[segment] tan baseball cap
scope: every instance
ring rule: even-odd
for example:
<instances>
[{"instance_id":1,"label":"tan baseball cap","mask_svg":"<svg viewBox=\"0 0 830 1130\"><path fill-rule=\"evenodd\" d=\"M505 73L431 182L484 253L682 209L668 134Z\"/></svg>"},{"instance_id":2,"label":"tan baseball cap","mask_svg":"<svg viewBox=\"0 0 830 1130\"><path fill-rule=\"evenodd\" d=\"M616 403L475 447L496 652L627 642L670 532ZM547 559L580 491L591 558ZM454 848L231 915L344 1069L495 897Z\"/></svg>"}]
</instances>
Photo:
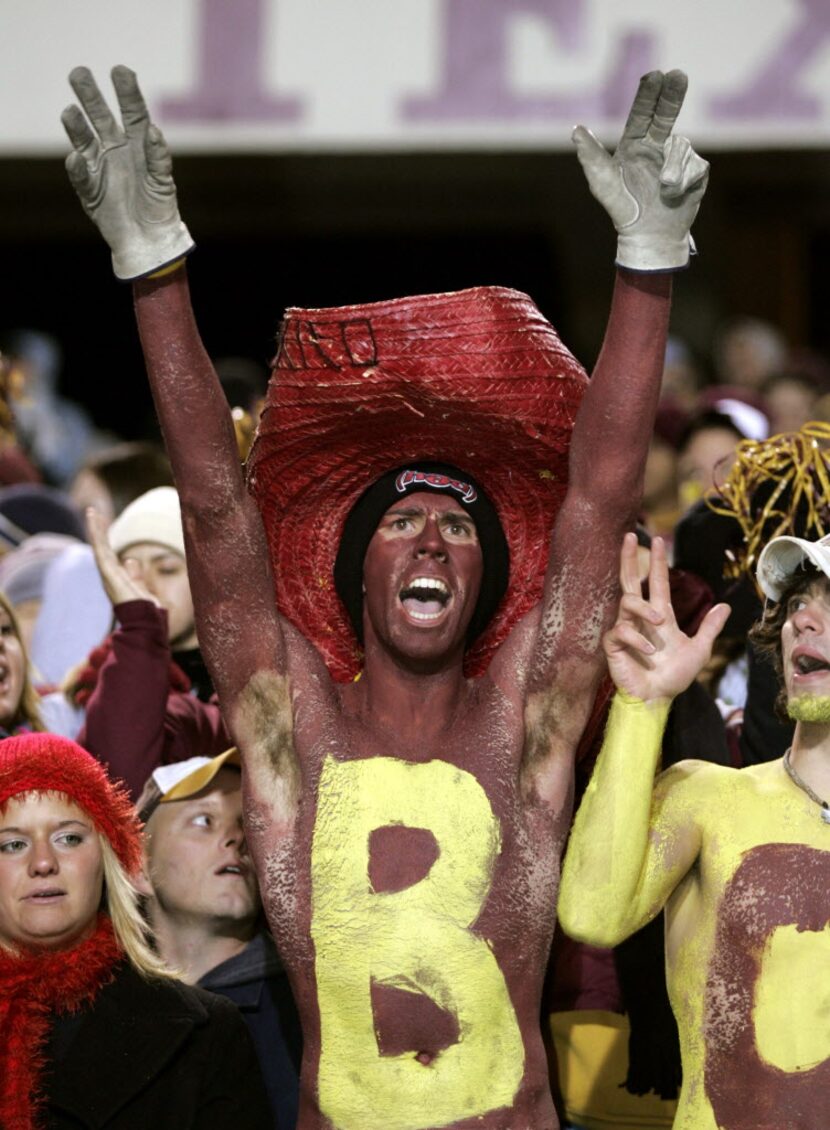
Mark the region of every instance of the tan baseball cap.
<instances>
[{"instance_id":1,"label":"tan baseball cap","mask_svg":"<svg viewBox=\"0 0 830 1130\"><path fill-rule=\"evenodd\" d=\"M136 808L141 819L145 823L160 804L185 799L202 791L214 778L220 769L226 766L242 767L238 748L232 747L211 759L199 756L182 761L160 766L153 771L136 803Z\"/></svg>"}]
</instances>

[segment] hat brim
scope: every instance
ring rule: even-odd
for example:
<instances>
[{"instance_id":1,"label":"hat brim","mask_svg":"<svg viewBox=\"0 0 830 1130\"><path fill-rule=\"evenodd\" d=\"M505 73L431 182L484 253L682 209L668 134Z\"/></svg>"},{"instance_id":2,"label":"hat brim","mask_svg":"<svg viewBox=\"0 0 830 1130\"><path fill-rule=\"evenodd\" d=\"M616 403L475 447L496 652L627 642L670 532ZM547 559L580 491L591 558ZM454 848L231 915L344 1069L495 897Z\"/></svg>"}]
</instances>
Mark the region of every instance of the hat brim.
<instances>
[{"instance_id":1,"label":"hat brim","mask_svg":"<svg viewBox=\"0 0 830 1130\"><path fill-rule=\"evenodd\" d=\"M770 541L760 555L756 576L760 588L769 599L778 601L792 576L802 567L805 561L809 561L821 572L830 578L830 545L819 542L812 542L792 536L781 536Z\"/></svg>"},{"instance_id":2,"label":"hat brim","mask_svg":"<svg viewBox=\"0 0 830 1130\"><path fill-rule=\"evenodd\" d=\"M364 490L390 468L419 459L440 459L472 474L491 498L509 543L510 569L507 594L490 624L466 655L466 673L480 674L511 628L541 597L552 527L566 490L571 432L588 377L528 297L503 288L478 289L326 311L289 311L267 401L248 464L248 485L262 513L274 567L279 610L319 649L334 679L352 680L360 669L360 648L334 586L333 567L347 514Z\"/></svg>"}]
</instances>

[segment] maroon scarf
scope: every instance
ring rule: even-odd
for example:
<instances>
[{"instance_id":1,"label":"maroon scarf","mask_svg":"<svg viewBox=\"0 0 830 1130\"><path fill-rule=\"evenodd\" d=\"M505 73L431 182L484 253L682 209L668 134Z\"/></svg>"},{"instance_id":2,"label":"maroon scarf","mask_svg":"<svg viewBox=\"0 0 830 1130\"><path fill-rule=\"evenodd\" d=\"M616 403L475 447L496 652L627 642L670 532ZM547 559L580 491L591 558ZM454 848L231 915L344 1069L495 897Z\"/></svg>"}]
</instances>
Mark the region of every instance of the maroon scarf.
<instances>
[{"instance_id":1,"label":"maroon scarf","mask_svg":"<svg viewBox=\"0 0 830 1130\"><path fill-rule=\"evenodd\" d=\"M70 950L29 952L19 955L0 950L0 1124L4 1130L37 1130L39 1109L42 1103L44 1052L53 1013L73 1013L93 1001L101 988L112 980L115 967L123 955L114 934L109 915L99 914L95 933Z\"/></svg>"}]
</instances>

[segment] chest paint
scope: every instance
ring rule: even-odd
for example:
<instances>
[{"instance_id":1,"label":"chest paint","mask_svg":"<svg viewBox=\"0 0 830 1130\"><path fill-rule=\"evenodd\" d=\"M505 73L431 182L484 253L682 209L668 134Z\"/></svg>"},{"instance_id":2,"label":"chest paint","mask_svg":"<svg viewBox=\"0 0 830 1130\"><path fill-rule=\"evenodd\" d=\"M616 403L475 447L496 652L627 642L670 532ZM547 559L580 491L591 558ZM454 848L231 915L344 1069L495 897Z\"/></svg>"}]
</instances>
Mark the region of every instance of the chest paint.
<instances>
[{"instance_id":1,"label":"chest paint","mask_svg":"<svg viewBox=\"0 0 830 1130\"><path fill-rule=\"evenodd\" d=\"M747 852L724 891L706 990L706 1091L718 1125L725 1130L771 1130L826 1126L826 1103L830 1088L830 989L826 978L830 963L830 853L800 844L763 843ZM809 995L804 994L806 973Z\"/></svg>"},{"instance_id":2,"label":"chest paint","mask_svg":"<svg viewBox=\"0 0 830 1130\"><path fill-rule=\"evenodd\" d=\"M512 1105L525 1071L524 1045L506 982L488 940L475 933L474 925L487 898L502 843L500 825L483 788L472 774L441 760L413 763L388 757L343 761L328 756L323 763L312 846L312 932L321 1033L318 1088L319 1108L337 1130L416 1130L445 1126ZM408 995L445 1015L457 1037L441 1048L384 1049L377 1032L373 996L383 990ZM370 846L381 828L421 829L436 845L425 873L404 889L374 889L370 875Z\"/></svg>"}]
</instances>

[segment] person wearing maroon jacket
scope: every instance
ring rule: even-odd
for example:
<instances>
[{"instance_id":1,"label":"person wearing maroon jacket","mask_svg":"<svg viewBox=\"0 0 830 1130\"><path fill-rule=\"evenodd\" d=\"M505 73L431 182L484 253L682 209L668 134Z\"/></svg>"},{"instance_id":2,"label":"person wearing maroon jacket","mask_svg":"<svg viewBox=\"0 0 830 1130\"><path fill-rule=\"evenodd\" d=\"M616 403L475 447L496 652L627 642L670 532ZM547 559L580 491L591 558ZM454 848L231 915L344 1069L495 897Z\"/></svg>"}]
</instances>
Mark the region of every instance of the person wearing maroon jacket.
<instances>
[{"instance_id":1,"label":"person wearing maroon jacket","mask_svg":"<svg viewBox=\"0 0 830 1130\"><path fill-rule=\"evenodd\" d=\"M608 210L619 234L617 280L605 342L591 382L526 295L495 287L328 310L289 310L245 486L227 408L193 319L182 260L193 244L178 214L168 150L127 67L112 71L124 126L117 124L88 70L78 67L69 78L80 101L62 116L74 148L66 167L85 209L109 241L117 276L133 280L142 345L182 505L199 636L232 734L243 756L247 831L269 920L291 978L304 1030L300 1128L540 1130L556 1127L539 1024L541 986L553 925L560 854L571 811L574 755L604 669L598 642L615 612L619 544L635 519L663 360L673 271L689 261L690 227L706 183L707 166L672 129L685 93L685 75L653 72L642 80L620 144L612 157L583 126L573 136L592 191ZM362 677L347 682L357 650L362 635Z\"/></svg>"},{"instance_id":2,"label":"person wearing maroon jacket","mask_svg":"<svg viewBox=\"0 0 830 1130\"><path fill-rule=\"evenodd\" d=\"M198 649L184 550L178 499L173 488L161 486L136 499L106 531L101 515L91 508L87 513L89 537L104 587L112 603L117 626L108 640L91 654L81 681L86 716L77 741L107 765L112 775L124 781L134 801L150 775L159 765L183 761L193 756L215 757L231 744Z\"/></svg>"}]
</instances>

